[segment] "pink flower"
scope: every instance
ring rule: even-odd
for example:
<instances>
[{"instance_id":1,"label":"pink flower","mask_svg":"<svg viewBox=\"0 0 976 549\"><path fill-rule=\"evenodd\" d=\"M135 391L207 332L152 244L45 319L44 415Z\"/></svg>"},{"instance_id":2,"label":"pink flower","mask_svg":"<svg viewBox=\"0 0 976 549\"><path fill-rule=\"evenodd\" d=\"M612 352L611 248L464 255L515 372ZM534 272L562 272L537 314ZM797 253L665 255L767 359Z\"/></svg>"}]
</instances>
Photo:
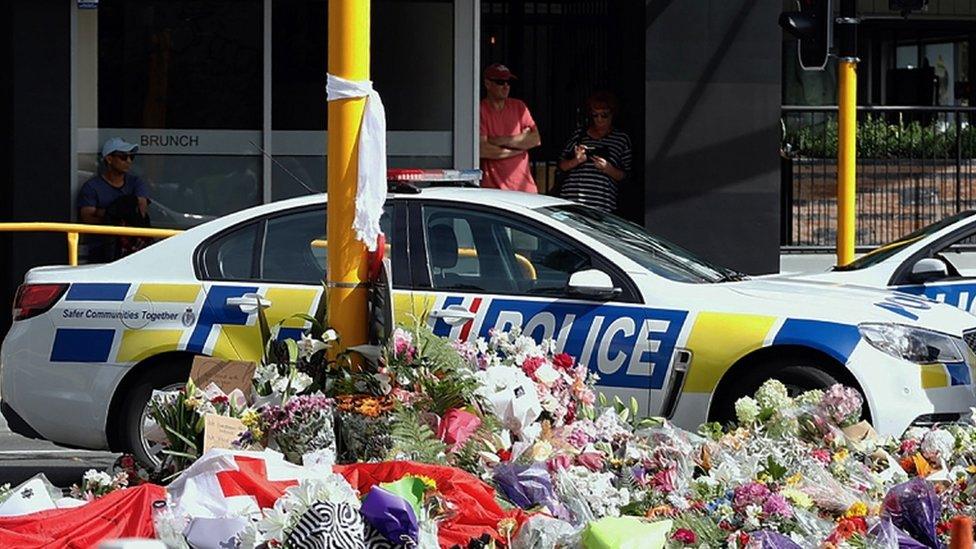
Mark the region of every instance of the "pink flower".
<instances>
[{"instance_id":1,"label":"pink flower","mask_svg":"<svg viewBox=\"0 0 976 549\"><path fill-rule=\"evenodd\" d=\"M393 334L393 348L396 356L403 359L408 363L412 361L416 353L416 349L412 340L412 334L399 328L396 328Z\"/></svg>"},{"instance_id":2,"label":"pink flower","mask_svg":"<svg viewBox=\"0 0 976 549\"><path fill-rule=\"evenodd\" d=\"M785 497L778 493L773 493L768 497L763 505L763 512L771 516L777 516L783 518L791 518L793 515L793 509Z\"/></svg>"},{"instance_id":3,"label":"pink flower","mask_svg":"<svg viewBox=\"0 0 976 549\"><path fill-rule=\"evenodd\" d=\"M534 380L536 371L544 364L545 360L543 357L527 357L522 364L522 369L526 375Z\"/></svg>"},{"instance_id":4,"label":"pink flower","mask_svg":"<svg viewBox=\"0 0 976 549\"><path fill-rule=\"evenodd\" d=\"M903 455L909 455L914 454L918 449L920 443L916 440L911 439L907 439L902 441L899 449L899 453Z\"/></svg>"},{"instance_id":5,"label":"pink flower","mask_svg":"<svg viewBox=\"0 0 976 549\"><path fill-rule=\"evenodd\" d=\"M684 528L680 528L676 530L672 536L672 539L684 544L689 545L696 543L697 539L696 534L692 530Z\"/></svg>"},{"instance_id":6,"label":"pink flower","mask_svg":"<svg viewBox=\"0 0 976 549\"><path fill-rule=\"evenodd\" d=\"M769 489L764 485L756 482L750 482L734 488L733 507L738 510L743 509L751 504L762 505L770 493Z\"/></svg>"},{"instance_id":7,"label":"pink flower","mask_svg":"<svg viewBox=\"0 0 976 549\"><path fill-rule=\"evenodd\" d=\"M453 448L457 448L463 445L477 430L481 426L481 421L479 417L469 412L459 409L452 409L445 413L437 428L437 434L438 438Z\"/></svg>"},{"instance_id":8,"label":"pink flower","mask_svg":"<svg viewBox=\"0 0 976 549\"><path fill-rule=\"evenodd\" d=\"M655 473L651 479L651 484L654 488L666 493L673 492L676 488L675 484L676 476L676 471L673 469L664 469Z\"/></svg>"},{"instance_id":9,"label":"pink flower","mask_svg":"<svg viewBox=\"0 0 976 549\"><path fill-rule=\"evenodd\" d=\"M547 463L548 470L551 472L568 469L572 464L572 459L569 455L561 454L550 459Z\"/></svg>"},{"instance_id":10,"label":"pink flower","mask_svg":"<svg viewBox=\"0 0 976 549\"><path fill-rule=\"evenodd\" d=\"M588 469L595 472L602 470L604 463L604 456L597 452L584 452L577 457L577 462Z\"/></svg>"},{"instance_id":11,"label":"pink flower","mask_svg":"<svg viewBox=\"0 0 976 549\"><path fill-rule=\"evenodd\" d=\"M811 456L815 459L820 462L824 465L829 465L831 462L831 454L829 450L823 449L816 449L811 452Z\"/></svg>"}]
</instances>

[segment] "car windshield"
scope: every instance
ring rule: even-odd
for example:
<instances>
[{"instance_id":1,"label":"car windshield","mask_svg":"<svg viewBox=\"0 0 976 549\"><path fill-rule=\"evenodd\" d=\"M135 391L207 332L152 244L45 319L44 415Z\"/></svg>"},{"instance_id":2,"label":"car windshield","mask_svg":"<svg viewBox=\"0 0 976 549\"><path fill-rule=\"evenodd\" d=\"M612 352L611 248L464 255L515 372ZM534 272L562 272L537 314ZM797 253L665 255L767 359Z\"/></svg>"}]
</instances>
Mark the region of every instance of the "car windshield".
<instances>
[{"instance_id":1,"label":"car windshield","mask_svg":"<svg viewBox=\"0 0 976 549\"><path fill-rule=\"evenodd\" d=\"M743 279L744 275L733 270L714 266L676 245L647 233L642 227L613 215L586 206L573 204L541 208L535 211L592 237L608 247L621 253L657 275L674 281L696 283L711 283Z\"/></svg>"},{"instance_id":2,"label":"car windshield","mask_svg":"<svg viewBox=\"0 0 976 549\"><path fill-rule=\"evenodd\" d=\"M846 265L833 267L833 271L852 271L870 267L886 260L899 252L911 244L929 236L961 220L976 215L976 210L971 210L958 213L921 228L895 241L877 248Z\"/></svg>"}]
</instances>

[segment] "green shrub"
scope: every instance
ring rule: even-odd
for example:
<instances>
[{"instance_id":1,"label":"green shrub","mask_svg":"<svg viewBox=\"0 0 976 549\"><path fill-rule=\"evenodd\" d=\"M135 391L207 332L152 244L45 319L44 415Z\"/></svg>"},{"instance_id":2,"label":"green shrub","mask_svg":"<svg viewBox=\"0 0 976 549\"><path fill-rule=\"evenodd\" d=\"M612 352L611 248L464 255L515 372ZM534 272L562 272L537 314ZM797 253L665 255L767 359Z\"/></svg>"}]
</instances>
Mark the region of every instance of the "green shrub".
<instances>
[{"instance_id":1,"label":"green shrub","mask_svg":"<svg viewBox=\"0 0 976 549\"><path fill-rule=\"evenodd\" d=\"M917 120L906 122L901 114L895 124L884 114L867 114L857 123L857 153L859 158L907 158L952 159L956 158L957 136L958 131L961 156L968 159L976 157L976 128L965 123L960 131L954 122L944 125L937 121L924 124ZM832 116L821 121L809 123L805 120L783 119L783 134L782 151L792 157L825 158L835 158L837 154L838 130L836 117Z\"/></svg>"}]
</instances>

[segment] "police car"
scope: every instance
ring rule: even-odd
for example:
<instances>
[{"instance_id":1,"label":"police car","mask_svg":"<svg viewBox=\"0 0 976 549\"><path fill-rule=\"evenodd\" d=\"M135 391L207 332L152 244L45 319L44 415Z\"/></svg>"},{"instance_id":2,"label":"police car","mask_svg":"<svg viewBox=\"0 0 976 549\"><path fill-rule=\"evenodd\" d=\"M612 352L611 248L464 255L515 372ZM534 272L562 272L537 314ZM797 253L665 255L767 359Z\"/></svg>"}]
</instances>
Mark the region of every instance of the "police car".
<instances>
[{"instance_id":1,"label":"police car","mask_svg":"<svg viewBox=\"0 0 976 549\"><path fill-rule=\"evenodd\" d=\"M878 431L897 434L914 423L957 419L975 404L971 370L976 361L976 318L954 308L909 295L816 282L750 278L712 265L630 223L586 207L551 197L482 189L432 188L389 194L382 222L392 265L393 302L398 319L425 318L437 334L468 340L516 326L536 338L549 338L598 373L603 392L637 398L644 413L667 416L683 427L694 428L702 421L731 418L735 399L753 392L766 378L777 377L794 390L826 387L838 381L858 388L866 397L868 413ZM2 346L2 409L10 425L20 432L79 447L128 449L147 461L151 451L143 436L146 404L152 390L184 382L194 355L260 360L261 346L256 310L263 306L271 323L285 320L278 337L298 337L304 327L301 320L289 319L295 312L313 313L321 290L326 251L324 235L327 196L318 195L263 205L206 223L111 264L79 267L44 267L31 270L16 296L13 325Z\"/></svg>"},{"instance_id":2,"label":"police car","mask_svg":"<svg viewBox=\"0 0 976 549\"><path fill-rule=\"evenodd\" d=\"M976 314L976 252L976 210L969 210L945 218L871 251L845 266L835 266L829 272L806 275L789 275L795 278L886 288L948 304Z\"/></svg>"}]
</instances>

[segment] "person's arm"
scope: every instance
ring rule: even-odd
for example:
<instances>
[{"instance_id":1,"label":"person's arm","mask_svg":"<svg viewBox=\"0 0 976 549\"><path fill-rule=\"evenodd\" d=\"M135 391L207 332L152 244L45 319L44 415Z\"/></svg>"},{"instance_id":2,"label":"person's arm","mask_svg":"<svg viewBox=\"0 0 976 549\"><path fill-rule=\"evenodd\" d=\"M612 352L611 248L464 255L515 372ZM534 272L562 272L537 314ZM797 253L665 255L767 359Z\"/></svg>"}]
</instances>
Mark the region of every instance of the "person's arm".
<instances>
[{"instance_id":1,"label":"person's arm","mask_svg":"<svg viewBox=\"0 0 976 549\"><path fill-rule=\"evenodd\" d=\"M586 162L586 149L581 145L575 145L572 151L573 155L568 158L563 157L559 160L558 165L559 170L567 172Z\"/></svg>"},{"instance_id":2,"label":"person's arm","mask_svg":"<svg viewBox=\"0 0 976 549\"><path fill-rule=\"evenodd\" d=\"M541 137L536 127L525 128L521 134L510 136L496 136L489 138L489 143L501 147L521 151L525 151L537 147L541 144Z\"/></svg>"},{"instance_id":3,"label":"person's arm","mask_svg":"<svg viewBox=\"0 0 976 549\"><path fill-rule=\"evenodd\" d=\"M90 224L102 224L104 220L105 210L103 209L98 209L93 206L83 206L79 208L79 218L81 223Z\"/></svg>"},{"instance_id":4,"label":"person's arm","mask_svg":"<svg viewBox=\"0 0 976 549\"><path fill-rule=\"evenodd\" d=\"M504 147L496 145L490 142L487 136L482 135L480 138L479 147L479 154L482 159L490 159L494 160L510 158L524 153L524 151Z\"/></svg>"},{"instance_id":5,"label":"person's arm","mask_svg":"<svg viewBox=\"0 0 976 549\"><path fill-rule=\"evenodd\" d=\"M626 172L616 167L604 158L596 156L592 157L594 165L597 169L611 177L614 181L619 182L625 178Z\"/></svg>"},{"instance_id":6,"label":"person's arm","mask_svg":"<svg viewBox=\"0 0 976 549\"><path fill-rule=\"evenodd\" d=\"M146 217L148 212L148 196L145 181L138 177L134 178L134 193L137 198L137 203L140 216Z\"/></svg>"}]
</instances>

